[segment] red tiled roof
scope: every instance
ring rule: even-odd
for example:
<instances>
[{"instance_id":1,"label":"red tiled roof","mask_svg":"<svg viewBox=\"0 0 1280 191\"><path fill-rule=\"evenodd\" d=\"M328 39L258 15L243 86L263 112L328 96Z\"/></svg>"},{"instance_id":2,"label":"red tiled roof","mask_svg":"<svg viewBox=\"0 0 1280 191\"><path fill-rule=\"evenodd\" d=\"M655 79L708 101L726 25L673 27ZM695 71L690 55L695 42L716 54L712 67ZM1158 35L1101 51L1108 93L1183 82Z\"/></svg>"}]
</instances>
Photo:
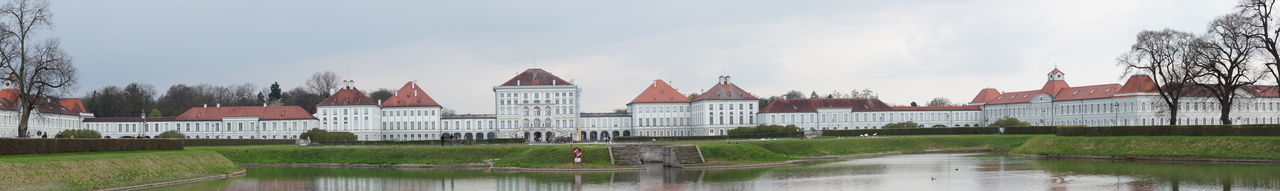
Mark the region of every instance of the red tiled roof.
<instances>
[{"instance_id":1,"label":"red tiled roof","mask_svg":"<svg viewBox=\"0 0 1280 191\"><path fill-rule=\"evenodd\" d=\"M815 112L819 109L849 109L853 111L888 111L893 109L878 99L870 98L811 98L809 99L776 99L769 103L765 108L761 109L760 113L779 113L802 112Z\"/></svg>"},{"instance_id":2,"label":"red tiled roof","mask_svg":"<svg viewBox=\"0 0 1280 191\"><path fill-rule=\"evenodd\" d=\"M1063 89L1054 97L1054 101L1075 100L1086 99L1107 98L1119 92L1122 86L1118 84L1105 84L1101 85L1097 85L1067 88Z\"/></svg>"},{"instance_id":3,"label":"red tiled roof","mask_svg":"<svg viewBox=\"0 0 1280 191\"><path fill-rule=\"evenodd\" d=\"M970 110L981 110L980 106L975 105L971 106L944 106L922 107L892 107L891 109L894 111L947 111Z\"/></svg>"},{"instance_id":4,"label":"red tiled roof","mask_svg":"<svg viewBox=\"0 0 1280 191\"><path fill-rule=\"evenodd\" d=\"M1120 90L1118 94L1139 93L1154 93L1158 91L1155 86L1154 82L1149 76L1145 75L1131 75Z\"/></svg>"},{"instance_id":5,"label":"red tiled roof","mask_svg":"<svg viewBox=\"0 0 1280 191\"><path fill-rule=\"evenodd\" d=\"M67 98L69 99L62 99L58 100L60 106L67 109L68 111L76 113L88 113L87 109L84 105L81 99Z\"/></svg>"},{"instance_id":6,"label":"red tiled roof","mask_svg":"<svg viewBox=\"0 0 1280 191\"><path fill-rule=\"evenodd\" d=\"M53 98L48 99L42 99L42 101L50 101L50 104L43 104L35 109L43 113L48 113L74 115L78 115L80 113L87 113L89 112L83 104L83 102L79 99L69 98L65 99ZM21 101L18 97L18 91L15 89L4 89L0 91L0 109L7 110L19 110L18 106Z\"/></svg>"},{"instance_id":7,"label":"red tiled roof","mask_svg":"<svg viewBox=\"0 0 1280 191\"><path fill-rule=\"evenodd\" d=\"M15 89L4 89L0 91L0 109L13 110L18 110L18 104L20 101L18 98L18 91Z\"/></svg>"},{"instance_id":8,"label":"red tiled roof","mask_svg":"<svg viewBox=\"0 0 1280 191\"><path fill-rule=\"evenodd\" d=\"M228 107L193 107L177 117L176 120L187 121L218 121L225 117L257 117L261 120L279 120L302 119L317 119L301 107L297 106L230 106Z\"/></svg>"},{"instance_id":9,"label":"red tiled roof","mask_svg":"<svg viewBox=\"0 0 1280 191\"><path fill-rule=\"evenodd\" d=\"M709 100L735 100L758 99L752 95L744 90L737 86L732 83L718 83L712 87L698 96L692 101Z\"/></svg>"},{"instance_id":10,"label":"red tiled roof","mask_svg":"<svg viewBox=\"0 0 1280 191\"><path fill-rule=\"evenodd\" d=\"M149 117L145 118L139 117L99 117L95 118L85 118L82 122L139 122L146 121L150 122L169 121L176 121L176 117Z\"/></svg>"},{"instance_id":11,"label":"red tiled roof","mask_svg":"<svg viewBox=\"0 0 1280 191\"><path fill-rule=\"evenodd\" d=\"M1156 91L1154 82L1148 75L1131 75L1124 85L1116 84L1106 84L1076 87L1070 87L1065 81L1057 80L1048 81L1040 90L1035 90L1016 92L997 93L992 89L984 89L971 103L999 104L1014 103L1023 103L1028 102L1037 95L1042 94L1048 94L1052 96L1054 101L1091 99L1112 97L1117 94L1138 93L1148 93ZM1195 92L1197 88L1188 88L1188 91ZM1055 68L1051 73L1055 73L1062 72ZM991 94L997 94L997 96L991 96Z\"/></svg>"},{"instance_id":12,"label":"red tiled roof","mask_svg":"<svg viewBox=\"0 0 1280 191\"><path fill-rule=\"evenodd\" d=\"M434 100L419 86L413 82L408 82L392 96L383 102L383 106L388 107L402 107L425 106L434 106L439 107L440 105Z\"/></svg>"},{"instance_id":13,"label":"red tiled roof","mask_svg":"<svg viewBox=\"0 0 1280 191\"><path fill-rule=\"evenodd\" d=\"M371 99L366 96L360 91L354 88L343 88L338 91L321 102L316 105L319 106L347 105L376 105Z\"/></svg>"},{"instance_id":14,"label":"red tiled roof","mask_svg":"<svg viewBox=\"0 0 1280 191\"><path fill-rule=\"evenodd\" d=\"M1058 73L1064 73L1062 72L1057 68L1055 67L1052 71L1047 74L1051 74Z\"/></svg>"},{"instance_id":15,"label":"red tiled roof","mask_svg":"<svg viewBox=\"0 0 1280 191\"><path fill-rule=\"evenodd\" d=\"M1029 102L1036 95L1043 93L1041 90L1032 90L1030 91L1012 92L1008 92L1001 94L994 99L990 100L985 104L995 104L1016 103L1020 103Z\"/></svg>"},{"instance_id":16,"label":"red tiled roof","mask_svg":"<svg viewBox=\"0 0 1280 191\"><path fill-rule=\"evenodd\" d=\"M1000 92L996 89L992 88L986 88L982 90L981 90L977 96L970 102L970 104L981 103L986 103L1000 96Z\"/></svg>"},{"instance_id":17,"label":"red tiled roof","mask_svg":"<svg viewBox=\"0 0 1280 191\"><path fill-rule=\"evenodd\" d=\"M655 80L654 83L649 86L640 94L629 103L687 103L691 101L688 98L665 82L661 80Z\"/></svg>"},{"instance_id":18,"label":"red tiled roof","mask_svg":"<svg viewBox=\"0 0 1280 191\"><path fill-rule=\"evenodd\" d=\"M1280 97L1280 87L1268 85L1250 85L1242 88L1245 91L1249 93L1255 97L1267 97L1271 98Z\"/></svg>"},{"instance_id":19,"label":"red tiled roof","mask_svg":"<svg viewBox=\"0 0 1280 191\"><path fill-rule=\"evenodd\" d=\"M1054 81L1050 81L1046 82L1040 91L1044 93L1047 93L1052 95L1056 94L1062 89L1066 88L1070 88L1070 87L1065 81L1057 80L1052 80Z\"/></svg>"},{"instance_id":20,"label":"red tiled roof","mask_svg":"<svg viewBox=\"0 0 1280 191\"><path fill-rule=\"evenodd\" d=\"M546 85L572 85L572 84L544 70L536 68L528 69L509 80L501 85L499 86L523 86Z\"/></svg>"}]
</instances>

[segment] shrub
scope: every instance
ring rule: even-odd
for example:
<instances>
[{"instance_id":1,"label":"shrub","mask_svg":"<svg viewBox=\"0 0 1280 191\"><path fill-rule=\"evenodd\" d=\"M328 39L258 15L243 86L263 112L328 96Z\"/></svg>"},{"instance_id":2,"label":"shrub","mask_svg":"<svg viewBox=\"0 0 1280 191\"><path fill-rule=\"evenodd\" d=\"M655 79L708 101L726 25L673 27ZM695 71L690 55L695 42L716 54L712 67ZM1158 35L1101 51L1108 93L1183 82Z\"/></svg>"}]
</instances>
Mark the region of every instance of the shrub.
<instances>
[{"instance_id":1,"label":"shrub","mask_svg":"<svg viewBox=\"0 0 1280 191\"><path fill-rule=\"evenodd\" d=\"M614 138L615 141L624 142L644 142L656 140L659 141L670 141L693 140L714 140L737 139L762 138L800 137L803 136L803 132L790 132L786 133L761 134L739 135L715 136L678 136L662 137L640 136L623 136Z\"/></svg>"},{"instance_id":2,"label":"shrub","mask_svg":"<svg viewBox=\"0 0 1280 191\"><path fill-rule=\"evenodd\" d=\"M168 139L78 139L0 139L0 155L27 154L47 154L56 153L79 152L118 151L149 150L183 150L183 144L180 140Z\"/></svg>"},{"instance_id":3,"label":"shrub","mask_svg":"<svg viewBox=\"0 0 1280 191\"><path fill-rule=\"evenodd\" d=\"M318 128L314 128L303 133L298 137L301 139L305 139L309 140L313 143L326 144L345 144L357 142L357 136L352 133L348 132L329 132Z\"/></svg>"},{"instance_id":4,"label":"shrub","mask_svg":"<svg viewBox=\"0 0 1280 191\"><path fill-rule=\"evenodd\" d=\"M691 140L718 140L729 139L729 136L684 136L662 137L640 136L621 136L613 139L614 141L625 142L645 142L654 140L663 141L668 141Z\"/></svg>"},{"instance_id":5,"label":"shrub","mask_svg":"<svg viewBox=\"0 0 1280 191\"><path fill-rule=\"evenodd\" d=\"M894 123L890 123L883 126L883 129L895 129L914 128L918 128L919 124L916 123L911 121L906 121L908 122Z\"/></svg>"},{"instance_id":6,"label":"shrub","mask_svg":"<svg viewBox=\"0 0 1280 191\"><path fill-rule=\"evenodd\" d=\"M169 138L180 139L185 138L185 135L175 130L172 130L163 132L159 135L155 138Z\"/></svg>"},{"instance_id":7,"label":"shrub","mask_svg":"<svg viewBox=\"0 0 1280 191\"><path fill-rule=\"evenodd\" d=\"M769 135L786 137L797 136L802 136L803 134L801 129L793 125L782 126L776 125L759 125L754 127L741 127L733 129L726 133L731 137L754 137L758 136L773 137Z\"/></svg>"},{"instance_id":8,"label":"shrub","mask_svg":"<svg viewBox=\"0 0 1280 191\"><path fill-rule=\"evenodd\" d=\"M284 145L295 144L297 141L290 139L181 139L184 146L224 146L247 145Z\"/></svg>"},{"instance_id":9,"label":"shrub","mask_svg":"<svg viewBox=\"0 0 1280 191\"><path fill-rule=\"evenodd\" d=\"M953 127L951 128L918 128L896 129L875 129L853 130L823 130L823 136L859 136L864 134L871 135L951 135L974 134L1001 134L1000 127ZM1035 127L1008 127L1004 128L1004 134L1054 134L1056 127L1048 126L1037 126Z\"/></svg>"},{"instance_id":10,"label":"shrub","mask_svg":"<svg viewBox=\"0 0 1280 191\"><path fill-rule=\"evenodd\" d=\"M337 142L332 142L327 144L350 145L436 145L441 144L439 140L415 140L413 141L359 141ZM523 138L489 138L491 139L471 140L455 140L460 144L513 144L524 143L527 141Z\"/></svg>"},{"instance_id":11,"label":"shrub","mask_svg":"<svg viewBox=\"0 0 1280 191\"><path fill-rule=\"evenodd\" d=\"M1015 118L1009 117L1005 117L987 126L994 127L1023 127L1030 126L1030 124L1026 122L1021 121Z\"/></svg>"},{"instance_id":12,"label":"shrub","mask_svg":"<svg viewBox=\"0 0 1280 191\"><path fill-rule=\"evenodd\" d=\"M69 130L65 130L59 133L54 137L59 138L75 138L96 139L102 137L100 133L94 130L82 129L71 129Z\"/></svg>"},{"instance_id":13,"label":"shrub","mask_svg":"<svg viewBox=\"0 0 1280 191\"><path fill-rule=\"evenodd\" d=\"M1057 135L1062 136L1280 136L1280 125L1195 125L1193 126L1125 126L1103 127L1066 127L1058 128Z\"/></svg>"}]
</instances>

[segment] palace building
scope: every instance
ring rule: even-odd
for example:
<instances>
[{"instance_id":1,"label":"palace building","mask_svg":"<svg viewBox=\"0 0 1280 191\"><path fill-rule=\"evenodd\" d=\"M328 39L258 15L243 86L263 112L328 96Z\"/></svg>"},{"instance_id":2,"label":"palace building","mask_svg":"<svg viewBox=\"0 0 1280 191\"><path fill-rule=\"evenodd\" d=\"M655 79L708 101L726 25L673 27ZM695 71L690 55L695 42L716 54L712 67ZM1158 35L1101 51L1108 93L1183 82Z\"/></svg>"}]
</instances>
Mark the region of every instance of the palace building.
<instances>
[{"instance_id":1,"label":"palace building","mask_svg":"<svg viewBox=\"0 0 1280 191\"><path fill-rule=\"evenodd\" d=\"M51 98L41 99L47 102L36 108L35 112L31 113L28 123L28 136L34 138L45 137L52 138L58 133L64 130L73 129L80 129L84 119L93 117L93 114L88 111L80 99L68 98ZM18 137L18 129L20 122L22 101L19 97L18 89L14 89L12 82L8 80L3 80L4 89L0 89L0 137Z\"/></svg>"},{"instance_id":2,"label":"palace building","mask_svg":"<svg viewBox=\"0 0 1280 191\"><path fill-rule=\"evenodd\" d=\"M878 129L890 123L911 122L917 123L922 127L963 127L980 126L982 122L982 112L978 106L915 107L892 107L875 98L817 98L813 99L781 99L775 100L760 111L761 124L780 125L793 125L810 131L833 130Z\"/></svg>"},{"instance_id":3,"label":"palace building","mask_svg":"<svg viewBox=\"0 0 1280 191\"><path fill-rule=\"evenodd\" d=\"M536 141L544 140L549 137L566 136L574 134L579 123L580 115L580 87L544 70L535 68L526 70L500 85L493 87L495 99L495 110L498 126L496 130L500 137L508 138L523 137Z\"/></svg>"},{"instance_id":4,"label":"palace building","mask_svg":"<svg viewBox=\"0 0 1280 191\"><path fill-rule=\"evenodd\" d=\"M310 129L318 127L319 121L308 112L299 106L233 106L225 107L216 104L213 108L206 106L191 108L176 117L111 117L89 118L84 119L84 128L98 131L105 138L129 138L133 137L148 138L155 137L164 132L172 130L183 133L187 138L198 139L296 139L298 135Z\"/></svg>"},{"instance_id":5,"label":"palace building","mask_svg":"<svg viewBox=\"0 0 1280 191\"><path fill-rule=\"evenodd\" d=\"M664 80L654 80L626 105L627 110L604 113L585 113L581 111L582 87L547 71L535 68L526 70L492 88L495 104L493 114L452 114L429 95L425 88L412 81L406 83L385 100L372 100L348 81L317 105L314 116L295 106L267 106L203 107L193 108L179 116L170 118L116 117L93 118L76 99L60 99L61 107L40 109L49 120L38 120L32 132L52 132L79 127L96 130L109 137L153 137L164 131L177 130L192 138L233 139L291 139L311 128L354 133L360 141L395 141L457 139L523 138L535 142L569 138L582 141L605 141L621 136L701 136L724 135L731 129L759 125L794 125L811 133L829 130L879 129L890 123L913 122L922 128L967 127L985 126L1003 118L1014 118L1036 125L1073 125L1096 126L1127 125L1163 125L1169 120L1151 78L1145 75L1132 75L1122 84L1071 86L1065 81L1065 74L1056 68L1047 74L1047 81L1038 89L1005 93L993 88L983 89L967 104L961 106L921 107L891 106L875 98L828 98L776 99L761 108L761 100L724 76L696 97L689 97ZM1242 87L1231 117L1236 124L1280 124L1280 94L1275 86L1255 86ZM1219 123L1216 103L1200 90L1184 101L1178 120L1184 125L1207 125ZM16 132L15 103L12 94L0 89L0 128L6 133Z\"/></svg>"},{"instance_id":6,"label":"palace building","mask_svg":"<svg viewBox=\"0 0 1280 191\"><path fill-rule=\"evenodd\" d=\"M1047 80L1041 89L1012 92L1001 92L992 88L983 89L968 105L981 107L984 116L982 124L989 124L1004 118L1014 118L1036 125L1124 126L1131 125L1166 125L1169 120L1165 105L1156 91L1154 82L1149 76L1140 74L1130 76L1124 84L1106 84L1083 86L1069 86L1065 79L1065 73L1055 68L1047 74ZM1236 92L1237 98L1230 117L1234 124L1271 124L1280 123L1280 97L1275 86L1250 85L1242 88ZM1178 118L1179 125L1212 125L1221 123L1218 103L1202 91L1197 91L1193 87L1189 97L1183 99Z\"/></svg>"}]
</instances>

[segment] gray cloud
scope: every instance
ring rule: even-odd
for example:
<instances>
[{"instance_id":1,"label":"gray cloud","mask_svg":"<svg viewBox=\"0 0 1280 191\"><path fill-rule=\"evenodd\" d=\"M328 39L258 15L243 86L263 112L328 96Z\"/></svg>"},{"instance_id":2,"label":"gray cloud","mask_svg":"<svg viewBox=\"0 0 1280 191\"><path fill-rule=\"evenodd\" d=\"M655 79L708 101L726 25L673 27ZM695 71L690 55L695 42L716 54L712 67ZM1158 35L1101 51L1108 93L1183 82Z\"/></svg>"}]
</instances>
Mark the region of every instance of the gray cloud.
<instances>
[{"instance_id":1,"label":"gray cloud","mask_svg":"<svg viewBox=\"0 0 1280 191\"><path fill-rule=\"evenodd\" d=\"M945 96L960 102L969 100L980 88L993 87L1009 91L1039 88L1044 73L1056 65L1067 71L1070 84L1121 83L1113 59L1125 50L1139 30L1169 28L1199 32L1215 16L1229 12L1233 1L1108 1L1104 0L1060 1L975 0L971 1L647 1L625 2L577 1L208 1L54 1L55 35L61 38L83 72L81 92L107 85L143 82L163 88L175 83L202 83L225 84L251 82L263 85L277 80L287 87L295 86L313 71L332 70L357 81L362 89L393 88L415 79L443 104L462 112L491 113L491 87L530 67L541 67L584 86L584 111L604 111L622 107L655 78L669 80L684 93L694 93L715 83L716 75L733 75L735 82L759 96L777 95L791 89L824 93L866 88L874 89L888 102L899 104Z\"/></svg>"}]
</instances>

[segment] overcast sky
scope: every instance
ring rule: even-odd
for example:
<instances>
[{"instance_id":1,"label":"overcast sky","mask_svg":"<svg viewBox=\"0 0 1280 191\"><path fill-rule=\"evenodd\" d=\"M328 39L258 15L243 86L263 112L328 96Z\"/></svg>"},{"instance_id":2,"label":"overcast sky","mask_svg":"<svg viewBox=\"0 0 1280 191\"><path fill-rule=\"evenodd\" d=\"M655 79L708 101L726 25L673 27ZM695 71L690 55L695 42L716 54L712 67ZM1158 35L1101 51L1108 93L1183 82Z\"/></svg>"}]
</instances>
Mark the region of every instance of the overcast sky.
<instances>
[{"instance_id":1,"label":"overcast sky","mask_svg":"<svg viewBox=\"0 0 1280 191\"><path fill-rule=\"evenodd\" d=\"M277 81L287 90L302 83L312 72L330 70L355 81L359 89L397 88L409 81L416 81L443 106L465 113L493 113L492 88L527 68L543 68L583 87L583 111L602 112L623 107L655 79L668 80L684 94L701 91L713 85L720 75L732 75L732 81L757 96L766 97L794 90L823 93L870 88L891 104L924 103L935 96L967 104L980 89L990 87L1005 91L1037 90L1055 64L1067 74L1067 82L1074 86L1122 82L1122 69L1116 66L1116 57L1126 51L1140 30L1169 28L1202 33L1210 19L1231 11L1235 0L1107 0L1043 1L1017 0L862 1L858 0L808 1L598 1L594 0L570 1L262 1L258 0L178 1L167 0L139 1L60 0L52 2L54 29L49 34L59 37L81 72L77 96L100 87L138 82L154 85L161 94L173 83L229 85L250 82L262 87Z\"/></svg>"}]
</instances>

